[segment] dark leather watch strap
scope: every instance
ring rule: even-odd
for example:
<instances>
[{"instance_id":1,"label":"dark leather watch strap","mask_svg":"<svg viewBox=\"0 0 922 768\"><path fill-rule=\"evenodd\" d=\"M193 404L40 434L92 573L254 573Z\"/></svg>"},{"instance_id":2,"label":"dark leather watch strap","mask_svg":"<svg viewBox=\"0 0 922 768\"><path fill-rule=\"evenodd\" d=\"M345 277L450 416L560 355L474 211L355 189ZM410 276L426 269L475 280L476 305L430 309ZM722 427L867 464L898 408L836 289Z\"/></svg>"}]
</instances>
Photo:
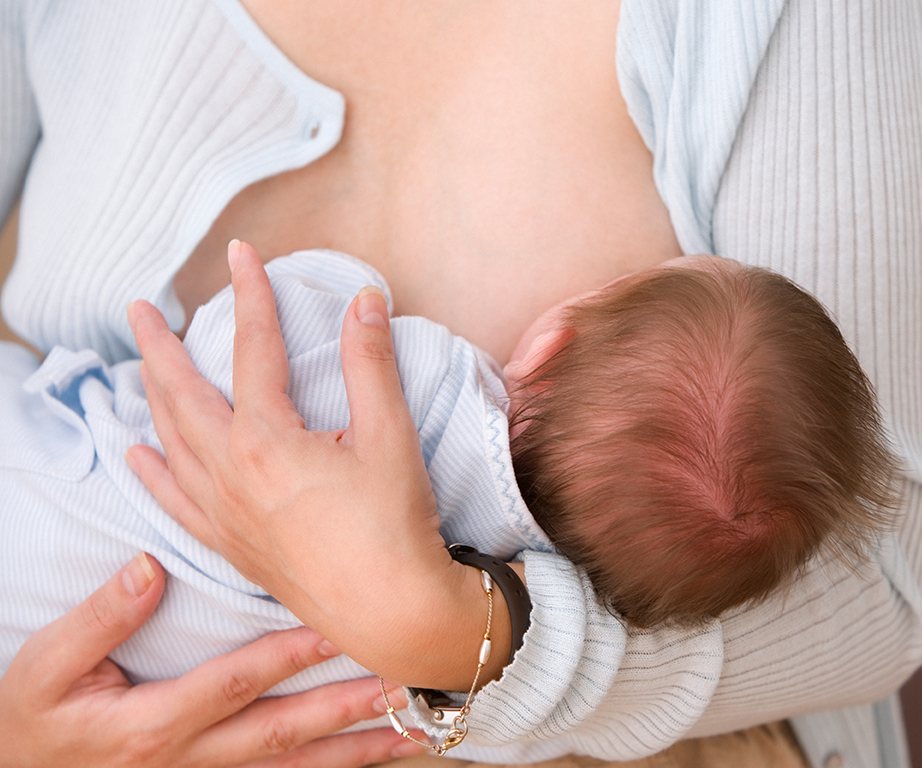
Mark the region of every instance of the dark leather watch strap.
<instances>
[{"instance_id":1,"label":"dark leather watch strap","mask_svg":"<svg viewBox=\"0 0 922 768\"><path fill-rule=\"evenodd\" d=\"M524 636L530 624L531 603L526 587L515 571L505 562L495 557L481 553L467 545L453 544L447 549L455 561L477 568L488 573L497 587L502 591L510 614L511 642L508 663L512 662L515 654L523 644ZM410 696L416 699L422 712L434 725L447 725L461 712L460 704L454 701L450 695L442 691L410 687L408 691Z\"/></svg>"},{"instance_id":2,"label":"dark leather watch strap","mask_svg":"<svg viewBox=\"0 0 922 768\"><path fill-rule=\"evenodd\" d=\"M523 644L524 635L530 625L530 614L532 606L526 587L515 571L505 562L495 557L481 553L468 545L454 544L447 548L453 560L485 571L491 576L495 585L502 591L510 615L511 641L508 663L512 662L515 654Z\"/></svg>"}]
</instances>

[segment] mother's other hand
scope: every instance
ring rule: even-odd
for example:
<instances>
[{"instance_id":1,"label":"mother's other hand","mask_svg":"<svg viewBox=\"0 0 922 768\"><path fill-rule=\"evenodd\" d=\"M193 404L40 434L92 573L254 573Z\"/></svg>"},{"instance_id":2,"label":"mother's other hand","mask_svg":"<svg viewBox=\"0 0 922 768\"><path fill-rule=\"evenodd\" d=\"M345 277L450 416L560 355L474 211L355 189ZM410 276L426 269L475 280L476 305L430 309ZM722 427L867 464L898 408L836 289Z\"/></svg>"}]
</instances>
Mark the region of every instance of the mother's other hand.
<instances>
[{"instance_id":1,"label":"mother's other hand","mask_svg":"<svg viewBox=\"0 0 922 768\"><path fill-rule=\"evenodd\" d=\"M320 688L298 696L253 701L276 683L328 657L318 635L307 628L271 634L250 645L209 662L178 679L132 686L106 655L141 626L158 604L166 582L160 564L141 554L86 601L29 638L0 680L0 767L25 766L130 766L134 768L243 765L260 759L260 766L295 765L354 768L401 754L411 747L390 729L323 738L358 721L377 716L381 697L376 680L369 679Z\"/></svg>"}]
</instances>

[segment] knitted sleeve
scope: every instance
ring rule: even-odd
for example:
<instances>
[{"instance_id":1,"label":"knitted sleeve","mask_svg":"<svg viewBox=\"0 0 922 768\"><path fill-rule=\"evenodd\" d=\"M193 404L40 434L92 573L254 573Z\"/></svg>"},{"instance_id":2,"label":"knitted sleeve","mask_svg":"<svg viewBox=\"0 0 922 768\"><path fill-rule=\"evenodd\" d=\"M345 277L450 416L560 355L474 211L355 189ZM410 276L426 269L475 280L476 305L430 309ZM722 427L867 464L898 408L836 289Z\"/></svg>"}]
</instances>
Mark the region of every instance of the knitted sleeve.
<instances>
[{"instance_id":1,"label":"knitted sleeve","mask_svg":"<svg viewBox=\"0 0 922 768\"><path fill-rule=\"evenodd\" d=\"M761 700L774 702L769 714L781 715L870 701L894 690L922 658L922 279L922 6L912 0L862 0L847 6L834 0L795 0L779 25L724 177L713 219L717 253L781 271L825 303L875 386L892 442L904 465L902 530L881 545L872 568L858 575L833 566L811 574L808 583L788 597L784 618L798 634L772 640L777 672L771 676L750 661L766 642L741 641L746 636L771 638L771 625L753 611L724 623L728 639L724 675L709 712L724 718Z\"/></svg>"}]
</instances>

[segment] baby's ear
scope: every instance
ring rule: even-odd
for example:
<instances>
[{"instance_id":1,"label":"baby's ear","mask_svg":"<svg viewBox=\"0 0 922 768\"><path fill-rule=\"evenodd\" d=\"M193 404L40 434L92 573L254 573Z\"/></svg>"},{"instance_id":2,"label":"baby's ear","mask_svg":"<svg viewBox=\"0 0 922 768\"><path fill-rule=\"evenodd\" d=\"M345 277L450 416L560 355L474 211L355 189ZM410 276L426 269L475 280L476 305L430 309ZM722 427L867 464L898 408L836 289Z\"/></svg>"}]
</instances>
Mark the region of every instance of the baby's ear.
<instances>
[{"instance_id":1,"label":"baby's ear","mask_svg":"<svg viewBox=\"0 0 922 768\"><path fill-rule=\"evenodd\" d=\"M503 371L509 387L513 386L529 376L540 366L548 360L555 354L572 338L573 334L571 330L561 327L555 327L536 336L529 345L522 355L509 361Z\"/></svg>"}]
</instances>

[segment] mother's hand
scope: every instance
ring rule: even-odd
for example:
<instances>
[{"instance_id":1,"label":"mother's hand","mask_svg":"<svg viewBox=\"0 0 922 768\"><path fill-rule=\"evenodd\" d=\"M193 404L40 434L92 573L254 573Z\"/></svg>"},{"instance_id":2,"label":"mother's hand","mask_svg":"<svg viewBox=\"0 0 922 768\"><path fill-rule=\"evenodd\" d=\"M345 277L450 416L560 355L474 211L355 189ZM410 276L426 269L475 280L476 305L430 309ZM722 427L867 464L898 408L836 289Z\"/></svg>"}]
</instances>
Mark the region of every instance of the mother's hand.
<instances>
[{"instance_id":1,"label":"mother's hand","mask_svg":"<svg viewBox=\"0 0 922 768\"><path fill-rule=\"evenodd\" d=\"M379 291L362 291L349 307L343 324L341 352L351 421L345 432L308 432L287 395L288 367L271 288L260 258L249 246L235 242L228 248L235 294L234 408L195 370L184 349L155 309L142 301L131 306L128 316L145 363L144 384L167 461L151 448L132 447L128 460L161 505L195 536L292 610L299 618L365 666L395 681L469 685L470 669L439 679L449 668L430 649L482 623L483 599L477 572L451 561L439 532L434 498L396 369L385 300ZM436 676L421 675L420 660L432 657ZM473 630L471 657L476 658L477 638Z\"/></svg>"},{"instance_id":2,"label":"mother's hand","mask_svg":"<svg viewBox=\"0 0 922 768\"><path fill-rule=\"evenodd\" d=\"M380 711L381 696L376 680L368 679L316 689L297 696L253 701L274 684L330 656L317 633L304 629L270 634L248 646L204 664L179 679L131 686L116 665L104 657L142 625L158 604L164 588L164 571L154 559L140 555L77 608L33 635L21 649L0 681L0 766L73 766L151 768L159 766L237 766L259 760L259 766L296 765L330 768L354 768L416 750L390 729L321 738L361 720L375 717Z\"/></svg>"}]
</instances>

